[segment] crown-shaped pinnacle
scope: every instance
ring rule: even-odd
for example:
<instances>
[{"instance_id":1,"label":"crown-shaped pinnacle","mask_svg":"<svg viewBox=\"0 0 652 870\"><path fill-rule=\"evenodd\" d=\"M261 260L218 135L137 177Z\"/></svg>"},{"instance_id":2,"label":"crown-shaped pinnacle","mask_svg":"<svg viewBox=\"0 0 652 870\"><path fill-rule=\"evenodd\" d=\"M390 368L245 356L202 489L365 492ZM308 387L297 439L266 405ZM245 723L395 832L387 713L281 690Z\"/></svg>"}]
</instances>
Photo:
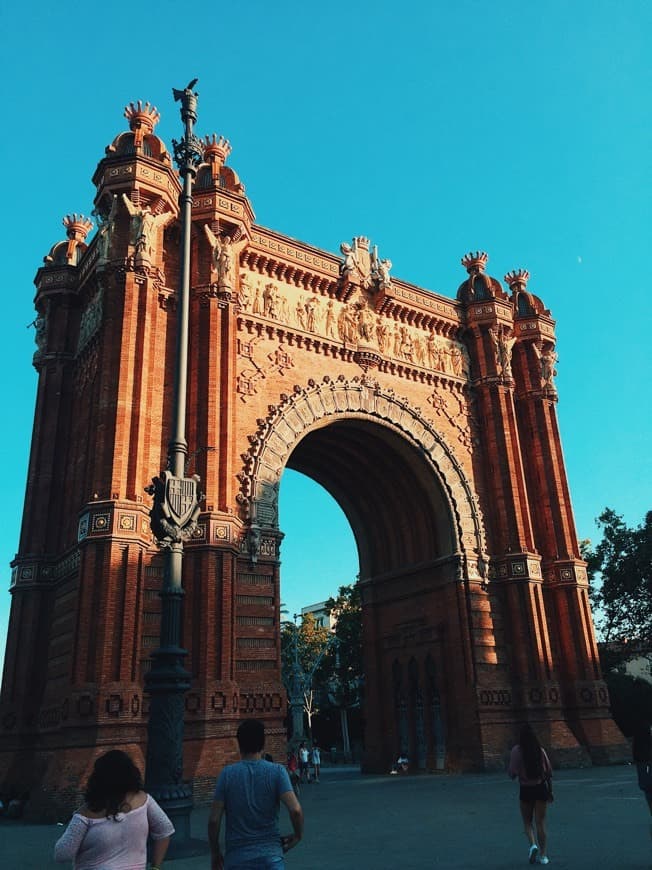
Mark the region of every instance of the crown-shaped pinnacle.
<instances>
[{"instance_id":1,"label":"crown-shaped pinnacle","mask_svg":"<svg viewBox=\"0 0 652 870\"><path fill-rule=\"evenodd\" d=\"M130 130L134 132L134 145L137 149L142 147L144 137L152 133L156 125L160 119L160 115L157 109L148 102L143 105L142 101L138 100L135 104L132 102L125 108L124 115L129 121Z\"/></svg>"},{"instance_id":2,"label":"crown-shaped pinnacle","mask_svg":"<svg viewBox=\"0 0 652 870\"><path fill-rule=\"evenodd\" d=\"M160 119L160 114L157 109L148 102L144 104L139 99L136 103L132 102L124 108L124 116L128 119L130 128L134 132L138 130L143 129L145 133L151 133Z\"/></svg>"},{"instance_id":3,"label":"crown-shaped pinnacle","mask_svg":"<svg viewBox=\"0 0 652 870\"><path fill-rule=\"evenodd\" d=\"M519 269L517 270L513 270L505 274L504 279L512 291L525 290L531 274L525 269Z\"/></svg>"},{"instance_id":4,"label":"crown-shaped pinnacle","mask_svg":"<svg viewBox=\"0 0 652 870\"><path fill-rule=\"evenodd\" d=\"M214 133L210 136L205 136L203 149L204 153L204 160L207 162L218 162L223 165L232 150L230 143L225 137Z\"/></svg>"},{"instance_id":5,"label":"crown-shaped pinnacle","mask_svg":"<svg viewBox=\"0 0 652 870\"><path fill-rule=\"evenodd\" d=\"M355 241L357 247L365 250L369 250L370 240L369 238L363 236L359 236L354 238L354 243Z\"/></svg>"},{"instance_id":6,"label":"crown-shaped pinnacle","mask_svg":"<svg viewBox=\"0 0 652 870\"><path fill-rule=\"evenodd\" d=\"M475 274L484 272L489 258L487 253L479 251L475 252L469 252L462 257L461 262L469 274Z\"/></svg>"},{"instance_id":7,"label":"crown-shaped pinnacle","mask_svg":"<svg viewBox=\"0 0 652 870\"><path fill-rule=\"evenodd\" d=\"M92 221L81 214L72 213L65 216L62 221L63 225L66 227L67 239L83 242L88 234L93 227Z\"/></svg>"}]
</instances>

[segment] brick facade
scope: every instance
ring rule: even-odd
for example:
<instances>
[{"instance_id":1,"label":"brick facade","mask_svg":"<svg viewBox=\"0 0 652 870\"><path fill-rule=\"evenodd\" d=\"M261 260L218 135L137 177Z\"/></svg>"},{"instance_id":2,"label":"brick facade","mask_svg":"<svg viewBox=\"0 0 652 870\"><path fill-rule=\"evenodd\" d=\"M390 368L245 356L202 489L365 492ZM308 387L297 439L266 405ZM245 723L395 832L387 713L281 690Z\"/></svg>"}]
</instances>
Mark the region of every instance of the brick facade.
<instances>
[{"instance_id":1,"label":"brick facade","mask_svg":"<svg viewBox=\"0 0 652 870\"><path fill-rule=\"evenodd\" d=\"M465 770L499 767L519 720L532 720L558 764L616 760L623 752L622 738L609 717L607 693L599 671L584 562L580 559L557 425L554 379L554 321L539 299L529 292L524 270L505 276L509 291L486 273L486 254L469 254L462 261L469 274L453 301L386 275L365 238L343 247L343 259L259 226L236 173L226 165L228 142L209 138L194 187L188 411L189 473L199 472L207 494L196 535L185 549L183 633L193 685L186 698L185 771L200 798L207 795L218 767L234 756L236 723L247 714L266 719L271 753L283 753L286 700L280 678L279 601L281 539L277 498L283 468L302 470L326 487L344 509L357 539L363 595L366 741L365 769L385 771L399 750L407 751L415 768ZM127 110L131 128L110 144L93 177L101 228L88 245L89 223L79 215L66 217L67 239L54 246L36 276L38 394L21 537L12 575L12 604L0 713L0 780L30 789L35 813L70 805L98 753L113 745L127 746L142 761L148 709L142 678L158 642L162 559L152 540L144 487L164 466L170 429L179 255L178 179L165 145L154 133L158 113L139 104ZM226 287L212 240L230 238L239 261L234 286Z\"/></svg>"}]
</instances>

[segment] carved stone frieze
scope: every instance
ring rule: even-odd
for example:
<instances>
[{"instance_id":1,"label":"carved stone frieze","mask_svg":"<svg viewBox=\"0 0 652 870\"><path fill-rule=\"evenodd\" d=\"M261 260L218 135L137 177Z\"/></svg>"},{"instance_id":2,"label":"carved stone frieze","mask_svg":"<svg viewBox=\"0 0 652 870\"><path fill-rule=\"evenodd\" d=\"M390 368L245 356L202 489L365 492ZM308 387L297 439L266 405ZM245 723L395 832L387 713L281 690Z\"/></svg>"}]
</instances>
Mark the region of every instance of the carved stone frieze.
<instances>
[{"instance_id":1,"label":"carved stone frieze","mask_svg":"<svg viewBox=\"0 0 652 870\"><path fill-rule=\"evenodd\" d=\"M277 332L285 334L289 343L309 345L308 336L319 338L323 347L337 345L354 353L353 358L364 370L379 365L382 360L406 363L412 367L462 380L470 378L470 360L465 344L438 334L425 324L419 327L398 321L378 310L373 290L359 285L352 285L344 300L321 296L315 292L307 292L288 281L267 281L247 271L240 273L240 288L236 298L240 332L264 331L263 323L278 324ZM251 358L246 349L246 340L239 340L239 354Z\"/></svg>"}]
</instances>

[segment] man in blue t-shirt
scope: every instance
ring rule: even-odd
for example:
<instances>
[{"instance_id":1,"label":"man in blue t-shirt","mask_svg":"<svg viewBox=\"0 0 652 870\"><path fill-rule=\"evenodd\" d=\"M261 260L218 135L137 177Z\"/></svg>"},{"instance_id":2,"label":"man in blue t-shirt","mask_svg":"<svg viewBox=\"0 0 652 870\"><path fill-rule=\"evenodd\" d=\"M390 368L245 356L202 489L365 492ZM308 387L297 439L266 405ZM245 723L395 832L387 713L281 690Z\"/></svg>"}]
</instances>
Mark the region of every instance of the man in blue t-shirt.
<instances>
[{"instance_id":1,"label":"man in blue t-shirt","mask_svg":"<svg viewBox=\"0 0 652 870\"><path fill-rule=\"evenodd\" d=\"M208 835L211 851L211 870L284 870L283 854L291 849L301 840L303 832L303 812L292 787L286 770L283 766L266 761L262 757L265 736L263 723L251 718L242 722L236 733L242 761L224 767L218 779L208 823ZM278 826L279 802L283 803L288 810L294 833L281 838ZM219 847L219 836L222 818L226 814L225 853L223 857Z\"/></svg>"}]
</instances>

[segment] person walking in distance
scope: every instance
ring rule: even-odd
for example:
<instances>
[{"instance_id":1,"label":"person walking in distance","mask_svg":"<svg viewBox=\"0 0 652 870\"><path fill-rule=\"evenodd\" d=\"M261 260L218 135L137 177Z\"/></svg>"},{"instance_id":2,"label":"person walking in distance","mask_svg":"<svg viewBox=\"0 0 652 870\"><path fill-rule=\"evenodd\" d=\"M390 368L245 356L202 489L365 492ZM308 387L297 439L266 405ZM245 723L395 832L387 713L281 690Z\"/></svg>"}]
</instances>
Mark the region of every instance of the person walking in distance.
<instances>
[{"instance_id":1,"label":"person walking in distance","mask_svg":"<svg viewBox=\"0 0 652 870\"><path fill-rule=\"evenodd\" d=\"M529 724L525 723L520 728L519 743L512 748L508 770L509 776L513 779L518 777L520 786L520 807L525 832L529 845L528 859L530 864L548 864L546 818L547 806L552 800L552 769L547 755ZM536 826L536 837L533 823L533 819Z\"/></svg>"},{"instance_id":2,"label":"person walking in distance","mask_svg":"<svg viewBox=\"0 0 652 870\"><path fill-rule=\"evenodd\" d=\"M309 755L309 752L304 742L301 742L299 746L299 766L301 781L310 783Z\"/></svg>"},{"instance_id":3,"label":"person walking in distance","mask_svg":"<svg viewBox=\"0 0 652 870\"><path fill-rule=\"evenodd\" d=\"M141 775L129 756L120 750L111 750L97 759L87 785L84 804L73 816L62 836L55 845L54 856L57 862L72 861L75 870L89 870L100 867L104 870L122 870L126 868L146 870L148 838L152 840L150 870L160 870L174 829L170 820L154 799L143 790Z\"/></svg>"},{"instance_id":4,"label":"person walking in distance","mask_svg":"<svg viewBox=\"0 0 652 870\"><path fill-rule=\"evenodd\" d=\"M296 752L290 747L287 754L287 764L286 764L290 780L291 783L297 797L300 797L300 778L298 770L299 765Z\"/></svg>"},{"instance_id":5,"label":"person walking in distance","mask_svg":"<svg viewBox=\"0 0 652 870\"><path fill-rule=\"evenodd\" d=\"M317 783L320 781L320 766L321 762L320 755L320 750L318 744L314 742L311 752L311 763L313 768L313 772L314 778Z\"/></svg>"},{"instance_id":6,"label":"person walking in distance","mask_svg":"<svg viewBox=\"0 0 652 870\"><path fill-rule=\"evenodd\" d=\"M262 758L265 736L263 722L249 718L240 724L237 734L241 760L224 768L218 779L208 821L208 836L211 853L211 870L285 870L283 854L298 844L303 834L303 813L284 766L266 761ZM289 814L293 830L291 835L280 837L278 824L279 802L284 804ZM219 836L223 814L226 815L225 854L220 851Z\"/></svg>"}]
</instances>

